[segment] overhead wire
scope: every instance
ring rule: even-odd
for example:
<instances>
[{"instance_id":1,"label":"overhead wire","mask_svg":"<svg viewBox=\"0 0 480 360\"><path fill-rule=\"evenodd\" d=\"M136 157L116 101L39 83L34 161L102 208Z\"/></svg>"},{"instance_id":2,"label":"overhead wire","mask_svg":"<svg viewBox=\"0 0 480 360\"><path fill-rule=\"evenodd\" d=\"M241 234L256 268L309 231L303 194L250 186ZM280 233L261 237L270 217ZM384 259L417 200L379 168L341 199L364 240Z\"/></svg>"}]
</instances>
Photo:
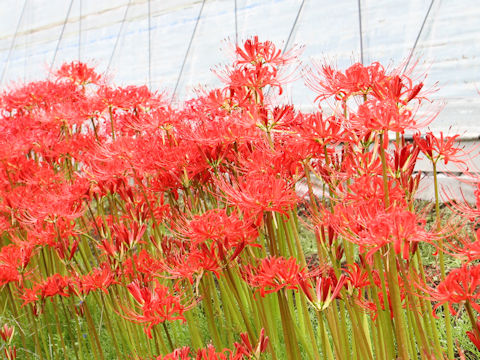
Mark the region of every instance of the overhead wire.
<instances>
[{"instance_id":1,"label":"overhead wire","mask_svg":"<svg viewBox=\"0 0 480 360\"><path fill-rule=\"evenodd\" d=\"M306 0L302 0L293 23L283 49L284 54L287 50L289 46L293 36L293 34L297 26L297 24L301 14ZM270 87L266 90L265 95L268 95L271 89L271 87Z\"/></svg>"},{"instance_id":2,"label":"overhead wire","mask_svg":"<svg viewBox=\"0 0 480 360\"><path fill-rule=\"evenodd\" d=\"M293 24L290 31L286 42L284 47L283 51L284 53L287 49L289 45L293 34L295 30L303 8L305 3L305 0L302 0L302 1L298 10Z\"/></svg>"},{"instance_id":3,"label":"overhead wire","mask_svg":"<svg viewBox=\"0 0 480 360\"><path fill-rule=\"evenodd\" d=\"M192 34L184 57L176 83L170 101L171 104L176 94L181 77L183 73L184 67L190 51L196 32L199 23L203 10L206 0L203 0L200 8Z\"/></svg>"},{"instance_id":4,"label":"overhead wire","mask_svg":"<svg viewBox=\"0 0 480 360\"><path fill-rule=\"evenodd\" d=\"M152 61L151 54L151 0L148 0L148 81L150 90L152 88L151 75L151 59Z\"/></svg>"},{"instance_id":5,"label":"overhead wire","mask_svg":"<svg viewBox=\"0 0 480 360\"><path fill-rule=\"evenodd\" d=\"M104 73L107 73L109 70L116 51L119 41L123 28L127 18L128 13L132 0L129 0L129 1L125 10L120 26L112 52L108 62L108 64Z\"/></svg>"},{"instance_id":6,"label":"overhead wire","mask_svg":"<svg viewBox=\"0 0 480 360\"><path fill-rule=\"evenodd\" d=\"M235 27L235 45L238 46L238 13L237 0L234 0L234 9Z\"/></svg>"},{"instance_id":7,"label":"overhead wire","mask_svg":"<svg viewBox=\"0 0 480 360\"><path fill-rule=\"evenodd\" d=\"M69 5L68 10L63 23L59 38L57 42L55 50L53 56L50 66L50 75L52 70L55 63L56 58L65 29L67 23L69 18L70 13L72 8L73 2L73 0L71 0Z\"/></svg>"},{"instance_id":8,"label":"overhead wire","mask_svg":"<svg viewBox=\"0 0 480 360\"><path fill-rule=\"evenodd\" d=\"M22 9L16 28L14 35L12 39L7 57L7 58L0 80L0 84L3 84L4 78L6 74L11 57L15 44L16 39L23 19L27 3L28 0L25 0Z\"/></svg>"},{"instance_id":9,"label":"overhead wire","mask_svg":"<svg viewBox=\"0 0 480 360\"><path fill-rule=\"evenodd\" d=\"M360 54L361 64L364 64L364 57L363 38L362 19L362 15L361 0L357 0L358 10L359 35L360 45Z\"/></svg>"},{"instance_id":10,"label":"overhead wire","mask_svg":"<svg viewBox=\"0 0 480 360\"><path fill-rule=\"evenodd\" d=\"M425 26L428 17L430 13L433 6L435 0L431 0L431 2L427 11L424 18L419 31L417 35L413 46L410 52L403 70L403 72L405 72L412 58L418 44L421 35Z\"/></svg>"},{"instance_id":11,"label":"overhead wire","mask_svg":"<svg viewBox=\"0 0 480 360\"><path fill-rule=\"evenodd\" d=\"M81 58L81 45L82 37L81 39L82 29L82 0L79 0L79 22L78 41L78 59L80 62Z\"/></svg>"}]
</instances>

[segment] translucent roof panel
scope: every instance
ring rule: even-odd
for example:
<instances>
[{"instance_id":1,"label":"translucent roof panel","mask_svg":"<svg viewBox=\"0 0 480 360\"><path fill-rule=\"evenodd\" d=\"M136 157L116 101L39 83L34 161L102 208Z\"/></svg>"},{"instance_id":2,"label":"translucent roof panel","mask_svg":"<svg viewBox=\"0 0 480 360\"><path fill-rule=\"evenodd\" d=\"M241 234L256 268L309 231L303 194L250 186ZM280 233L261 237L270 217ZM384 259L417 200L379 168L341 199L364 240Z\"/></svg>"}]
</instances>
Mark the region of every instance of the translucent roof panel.
<instances>
[{"instance_id":1,"label":"translucent roof panel","mask_svg":"<svg viewBox=\"0 0 480 360\"><path fill-rule=\"evenodd\" d=\"M410 64L417 62L416 74L428 73L426 88L432 88L436 83L439 90L431 95L443 109L431 128L446 130L453 125L455 130L477 136L480 132L480 72L477 71L480 53L480 8L477 0L450 1L434 0L385 0L380 2L341 0L134 0L99 1L94 0L4 0L0 8L0 60L1 86L7 86L13 82L43 79L51 65L57 66L66 61L80 59L96 66L97 71L110 73L117 84L150 84L154 89L172 91L179 100L192 96L194 89L199 86L211 87L220 85L220 80L209 70L218 65L230 61L226 44L257 35L263 40L272 40L280 48L289 48L297 44L306 46L301 61L307 65L314 59L344 68L363 59L365 63L378 61L387 66L397 66L408 59ZM304 108L312 108L315 96L300 79L286 87L286 100Z\"/></svg>"}]
</instances>

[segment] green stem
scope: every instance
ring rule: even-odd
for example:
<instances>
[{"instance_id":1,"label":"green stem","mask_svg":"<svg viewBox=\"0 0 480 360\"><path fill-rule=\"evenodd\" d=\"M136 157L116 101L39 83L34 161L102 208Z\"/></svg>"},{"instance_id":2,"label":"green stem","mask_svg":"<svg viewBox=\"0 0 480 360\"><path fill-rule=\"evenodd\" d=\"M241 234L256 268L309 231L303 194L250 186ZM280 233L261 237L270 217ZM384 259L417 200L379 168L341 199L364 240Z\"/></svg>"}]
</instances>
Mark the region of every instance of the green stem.
<instances>
[{"instance_id":1,"label":"green stem","mask_svg":"<svg viewBox=\"0 0 480 360\"><path fill-rule=\"evenodd\" d=\"M447 341L447 350L449 358L453 358L454 354L453 348L453 336L452 331L451 316L448 307L445 303L443 306L446 333ZM439 200L438 185L437 160L432 160L434 184L435 203L436 221L437 230L440 230L440 209ZM443 240L441 238L437 244L440 248L438 252L440 265L441 278L442 282L445 278L445 262L443 248Z\"/></svg>"}]
</instances>

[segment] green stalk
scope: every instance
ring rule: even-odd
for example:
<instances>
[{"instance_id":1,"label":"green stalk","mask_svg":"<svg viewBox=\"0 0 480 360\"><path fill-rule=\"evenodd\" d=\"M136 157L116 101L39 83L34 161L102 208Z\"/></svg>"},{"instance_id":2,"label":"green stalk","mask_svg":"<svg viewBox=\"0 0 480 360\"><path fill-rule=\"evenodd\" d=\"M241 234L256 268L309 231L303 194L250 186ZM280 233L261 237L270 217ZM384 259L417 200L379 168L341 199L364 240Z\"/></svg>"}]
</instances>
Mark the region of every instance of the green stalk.
<instances>
[{"instance_id":1,"label":"green stalk","mask_svg":"<svg viewBox=\"0 0 480 360\"><path fill-rule=\"evenodd\" d=\"M16 321L20 320L19 319L19 316L17 307L15 302L14 299L11 287L12 286L11 283L7 283L9 284L6 286L8 290L8 294L9 300L12 306L11 307L15 320ZM24 332L23 331L20 331L21 342L22 342L22 346L26 349L26 341Z\"/></svg>"},{"instance_id":2,"label":"green stalk","mask_svg":"<svg viewBox=\"0 0 480 360\"><path fill-rule=\"evenodd\" d=\"M40 360L44 360L42 349L41 349L38 337L39 337L39 334L36 322L36 319L32 312L33 311L27 311L29 319L32 325L36 354L39 356ZM42 336L41 340L44 347L45 349L45 343ZM23 347L26 348L26 346Z\"/></svg>"},{"instance_id":3,"label":"green stalk","mask_svg":"<svg viewBox=\"0 0 480 360\"><path fill-rule=\"evenodd\" d=\"M476 318L474 314L474 312L469 300L468 299L465 303L465 305L469 319L472 325L472 328L478 338L480 338L480 331L478 328Z\"/></svg>"},{"instance_id":4,"label":"green stalk","mask_svg":"<svg viewBox=\"0 0 480 360\"><path fill-rule=\"evenodd\" d=\"M255 332L251 326L250 320L245 308L245 302L243 301L238 289L232 276L229 268L227 267L225 271L228 286L233 293L236 300L242 317L249 336L252 340L256 336Z\"/></svg>"},{"instance_id":5,"label":"green stalk","mask_svg":"<svg viewBox=\"0 0 480 360\"><path fill-rule=\"evenodd\" d=\"M331 344L328 338L328 334L326 329L325 328L324 320L323 319L321 315L321 313L316 311L317 317L318 318L319 330L321 334L321 342L322 352L325 359L331 360L335 359L331 348Z\"/></svg>"},{"instance_id":6,"label":"green stalk","mask_svg":"<svg viewBox=\"0 0 480 360\"><path fill-rule=\"evenodd\" d=\"M67 352L63 336L63 332L61 327L57 311L54 309L52 309L54 314L55 319L55 323L58 335L59 335L60 340L63 351L64 357L68 356L67 355ZM52 306L53 308L53 304L52 302Z\"/></svg>"},{"instance_id":7,"label":"green stalk","mask_svg":"<svg viewBox=\"0 0 480 360\"><path fill-rule=\"evenodd\" d=\"M327 321L328 326L331 333L332 339L333 340L336 357L337 359L341 360L345 359L346 360L344 356L344 349L343 349L339 340L340 337L344 336L344 334L341 334L338 329L336 320L334 314L332 314L331 307L326 308L323 312Z\"/></svg>"},{"instance_id":8,"label":"green stalk","mask_svg":"<svg viewBox=\"0 0 480 360\"><path fill-rule=\"evenodd\" d=\"M356 346L360 348L362 355L361 359L374 359L370 348L371 345L369 340L364 332L364 328L362 323L359 318L357 313L354 308L353 309L347 300L345 304L347 310L350 316L352 327L353 333L357 335L354 337Z\"/></svg>"},{"instance_id":9,"label":"green stalk","mask_svg":"<svg viewBox=\"0 0 480 360\"><path fill-rule=\"evenodd\" d=\"M374 263L376 268L379 269L379 274L383 299L385 310L383 310L379 300L377 289L373 286L371 288L373 292L373 300L377 306L377 310L379 314L379 319L382 325L383 329L380 333L382 337L381 341L385 348L385 353L390 354L389 358L394 358L393 352L395 348L393 338L394 340L394 327L392 319L391 321L390 313L386 310L387 306L388 297L385 284L386 283L382 263L380 256L377 251L374 255ZM367 263L367 266L368 271L370 283L374 284L373 276L369 267Z\"/></svg>"},{"instance_id":10,"label":"green stalk","mask_svg":"<svg viewBox=\"0 0 480 360\"><path fill-rule=\"evenodd\" d=\"M454 354L453 348L453 340L451 318L450 313L448 310L448 306L444 303L443 307L447 340L447 352L449 358L453 358ZM433 172L434 182L435 206L436 217L436 221L437 231L440 227L440 212L439 201L438 186L437 169L436 165L437 161L432 159ZM442 282L445 278L445 263L443 249L443 240L439 239L439 245L440 249L438 253L439 255L441 278Z\"/></svg>"},{"instance_id":11,"label":"green stalk","mask_svg":"<svg viewBox=\"0 0 480 360\"><path fill-rule=\"evenodd\" d=\"M335 352L335 359L338 360L344 360L343 355L341 351L340 345L338 341L338 333L335 322L332 318L328 308L327 310L323 312L323 314L325 317L327 321L328 326L330 330ZM317 315L319 323L323 321L322 317L322 312L316 310ZM326 331L325 332L325 344L326 344L330 345Z\"/></svg>"},{"instance_id":12,"label":"green stalk","mask_svg":"<svg viewBox=\"0 0 480 360\"><path fill-rule=\"evenodd\" d=\"M197 349L202 347L203 343L202 338L199 332L199 327L196 321L197 317L194 312L196 310L195 308L191 310L184 313L191 337L193 346ZM188 296L191 298L195 298L192 290L191 287L187 287Z\"/></svg>"},{"instance_id":13,"label":"green stalk","mask_svg":"<svg viewBox=\"0 0 480 360\"><path fill-rule=\"evenodd\" d=\"M217 289L214 282L213 275L209 274L206 274L206 279L208 282L208 288L211 289L210 293L212 297L212 300L215 314L221 323L221 328L225 328L226 327L225 320L225 315L223 309L222 311L220 300L218 296ZM227 344L227 342L223 341L222 343L223 345Z\"/></svg>"},{"instance_id":14,"label":"green stalk","mask_svg":"<svg viewBox=\"0 0 480 360\"><path fill-rule=\"evenodd\" d=\"M93 351L95 355L98 351L98 354L101 360L105 360L104 357L103 351L99 340L97 331L96 331L94 323L87 304L88 303L84 302L83 305L85 312L86 319L91 333L92 333L97 350Z\"/></svg>"},{"instance_id":15,"label":"green stalk","mask_svg":"<svg viewBox=\"0 0 480 360\"><path fill-rule=\"evenodd\" d=\"M106 309L105 320L106 318L106 325L112 339L115 350L118 358L121 358L122 356L116 339L116 335L113 329L108 312L103 295L104 294L100 294L101 302L102 307L103 305L103 309ZM123 333L123 329L119 332ZM98 300L97 299L97 304L99 304Z\"/></svg>"},{"instance_id":16,"label":"green stalk","mask_svg":"<svg viewBox=\"0 0 480 360\"><path fill-rule=\"evenodd\" d=\"M278 339L277 328L272 323L272 319L276 319L278 317L272 315L271 311L271 307L268 307L268 314L265 307L264 302L264 298L257 299L259 307L259 314L262 319L262 323L265 327L266 333L270 340L267 345L273 360L277 359L274 346L272 345L278 343Z\"/></svg>"},{"instance_id":17,"label":"green stalk","mask_svg":"<svg viewBox=\"0 0 480 360\"><path fill-rule=\"evenodd\" d=\"M344 358L347 359L350 353L350 348L348 343L346 334L348 334L345 323L346 322L345 315L345 311L342 304L337 301L333 301L330 306L333 310L332 312L334 316L335 320L338 325L338 333L340 341L340 346L344 353ZM340 309L337 308L340 307Z\"/></svg>"},{"instance_id":18,"label":"green stalk","mask_svg":"<svg viewBox=\"0 0 480 360\"><path fill-rule=\"evenodd\" d=\"M167 326L165 322L163 322L162 325L163 329L167 339L169 345L169 349L168 349L170 352L174 350L175 348L170 334Z\"/></svg>"},{"instance_id":19,"label":"green stalk","mask_svg":"<svg viewBox=\"0 0 480 360\"><path fill-rule=\"evenodd\" d=\"M437 328L436 321L433 315L432 304L424 299L420 298L421 305L423 314L428 314L428 320L429 328L431 332L431 335L435 342L434 346L436 350L438 356L443 356L443 350L440 344ZM425 284L426 277L425 276L423 264L421 256L419 251L417 251L415 258L422 280Z\"/></svg>"},{"instance_id":20,"label":"green stalk","mask_svg":"<svg viewBox=\"0 0 480 360\"><path fill-rule=\"evenodd\" d=\"M231 330L227 334L229 343L233 342L233 335L231 329L233 328L235 333L242 330L244 328L241 326L242 322L238 313L236 305L232 303L233 299L230 293L227 289L228 285L226 285L227 279L225 278L225 282L221 279L218 281L220 294L225 311L224 311L226 318L226 323L230 325L226 328Z\"/></svg>"},{"instance_id":21,"label":"green stalk","mask_svg":"<svg viewBox=\"0 0 480 360\"><path fill-rule=\"evenodd\" d=\"M115 132L113 118L112 106L109 106L108 108L109 112L110 122L111 125L112 139L115 140Z\"/></svg>"},{"instance_id":22,"label":"green stalk","mask_svg":"<svg viewBox=\"0 0 480 360\"><path fill-rule=\"evenodd\" d=\"M397 341L398 351L402 359L410 359L406 346L408 346L408 342L406 334L406 327L404 313L401 304L400 292L397 286L398 280L398 274L395 254L392 248L390 248L387 258L389 268L387 272L387 276L389 287L395 324L395 330Z\"/></svg>"},{"instance_id":23,"label":"green stalk","mask_svg":"<svg viewBox=\"0 0 480 360\"><path fill-rule=\"evenodd\" d=\"M320 354L315 334L312 326L310 317L308 311L307 304L305 299L305 295L299 294L299 298L300 302L299 311L301 311L303 318L304 318L303 323L307 331L306 332L307 334L310 338L312 345L315 360L320 360Z\"/></svg>"},{"instance_id":24,"label":"green stalk","mask_svg":"<svg viewBox=\"0 0 480 360\"><path fill-rule=\"evenodd\" d=\"M279 304L282 324L282 328L284 337L284 341L286 346L287 359L292 360L300 359L300 350L298 346L298 342L294 340L296 340L296 336L292 318L285 298L284 297L284 293L280 292L277 292L277 296Z\"/></svg>"},{"instance_id":25,"label":"green stalk","mask_svg":"<svg viewBox=\"0 0 480 360\"><path fill-rule=\"evenodd\" d=\"M202 294L202 299L203 297L202 303L204 306L207 323L210 331L209 332L212 336L214 344L217 349L222 349L222 343L214 320L216 317L214 314L211 302L212 297L210 293L209 287L202 280L200 287Z\"/></svg>"},{"instance_id":26,"label":"green stalk","mask_svg":"<svg viewBox=\"0 0 480 360\"><path fill-rule=\"evenodd\" d=\"M393 313L395 321L395 330L397 341L398 351L402 359L408 359L409 357L408 351L405 346L407 344L405 322L403 315L399 290L396 285L398 281L398 274L395 254L392 248L390 248L387 254L388 267L384 268L388 270L387 275L392 303ZM382 169L384 192L385 208L389 208L390 204L388 188L388 177L386 159L384 146L384 133L380 131L380 153L382 165Z\"/></svg>"}]
</instances>

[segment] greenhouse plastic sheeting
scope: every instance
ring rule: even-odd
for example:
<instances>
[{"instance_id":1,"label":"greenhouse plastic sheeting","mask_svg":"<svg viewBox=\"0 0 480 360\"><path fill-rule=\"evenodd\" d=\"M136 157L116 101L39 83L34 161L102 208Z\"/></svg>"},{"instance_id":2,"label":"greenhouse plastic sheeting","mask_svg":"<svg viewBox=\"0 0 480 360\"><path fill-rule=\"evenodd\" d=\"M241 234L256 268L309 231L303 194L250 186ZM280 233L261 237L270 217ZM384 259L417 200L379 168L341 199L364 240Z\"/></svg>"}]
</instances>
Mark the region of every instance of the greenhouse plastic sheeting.
<instances>
[{"instance_id":1,"label":"greenhouse plastic sheeting","mask_svg":"<svg viewBox=\"0 0 480 360\"><path fill-rule=\"evenodd\" d=\"M439 90L429 95L437 101L428 107L431 112L443 109L431 128L445 130L452 126L454 131L469 137L480 135L479 57L480 53L480 11L477 0L386 0L382 1L266 0L115 0L109 1L87 0L2 0L0 7L0 70L2 74L2 87L10 86L14 83L44 78L51 66L59 66L62 62L80 59L96 66L98 71L108 73L118 85L150 83L152 88L172 93L177 84L176 99L180 100L193 95L193 89L201 85L208 87L218 86L221 81L209 70L230 61L228 45L255 35L273 41L281 48L289 48L296 44L305 45L302 62L310 65L313 58L318 62L327 62L343 68L361 60L361 41L363 46L363 59L366 64L377 60L386 66L393 67L405 62L415 45L410 64L417 62L416 74L428 73L426 88L432 88L436 83ZM286 100L307 109L314 107L315 94L308 90L300 79L286 87ZM362 31L360 36L360 18Z\"/></svg>"}]
</instances>

